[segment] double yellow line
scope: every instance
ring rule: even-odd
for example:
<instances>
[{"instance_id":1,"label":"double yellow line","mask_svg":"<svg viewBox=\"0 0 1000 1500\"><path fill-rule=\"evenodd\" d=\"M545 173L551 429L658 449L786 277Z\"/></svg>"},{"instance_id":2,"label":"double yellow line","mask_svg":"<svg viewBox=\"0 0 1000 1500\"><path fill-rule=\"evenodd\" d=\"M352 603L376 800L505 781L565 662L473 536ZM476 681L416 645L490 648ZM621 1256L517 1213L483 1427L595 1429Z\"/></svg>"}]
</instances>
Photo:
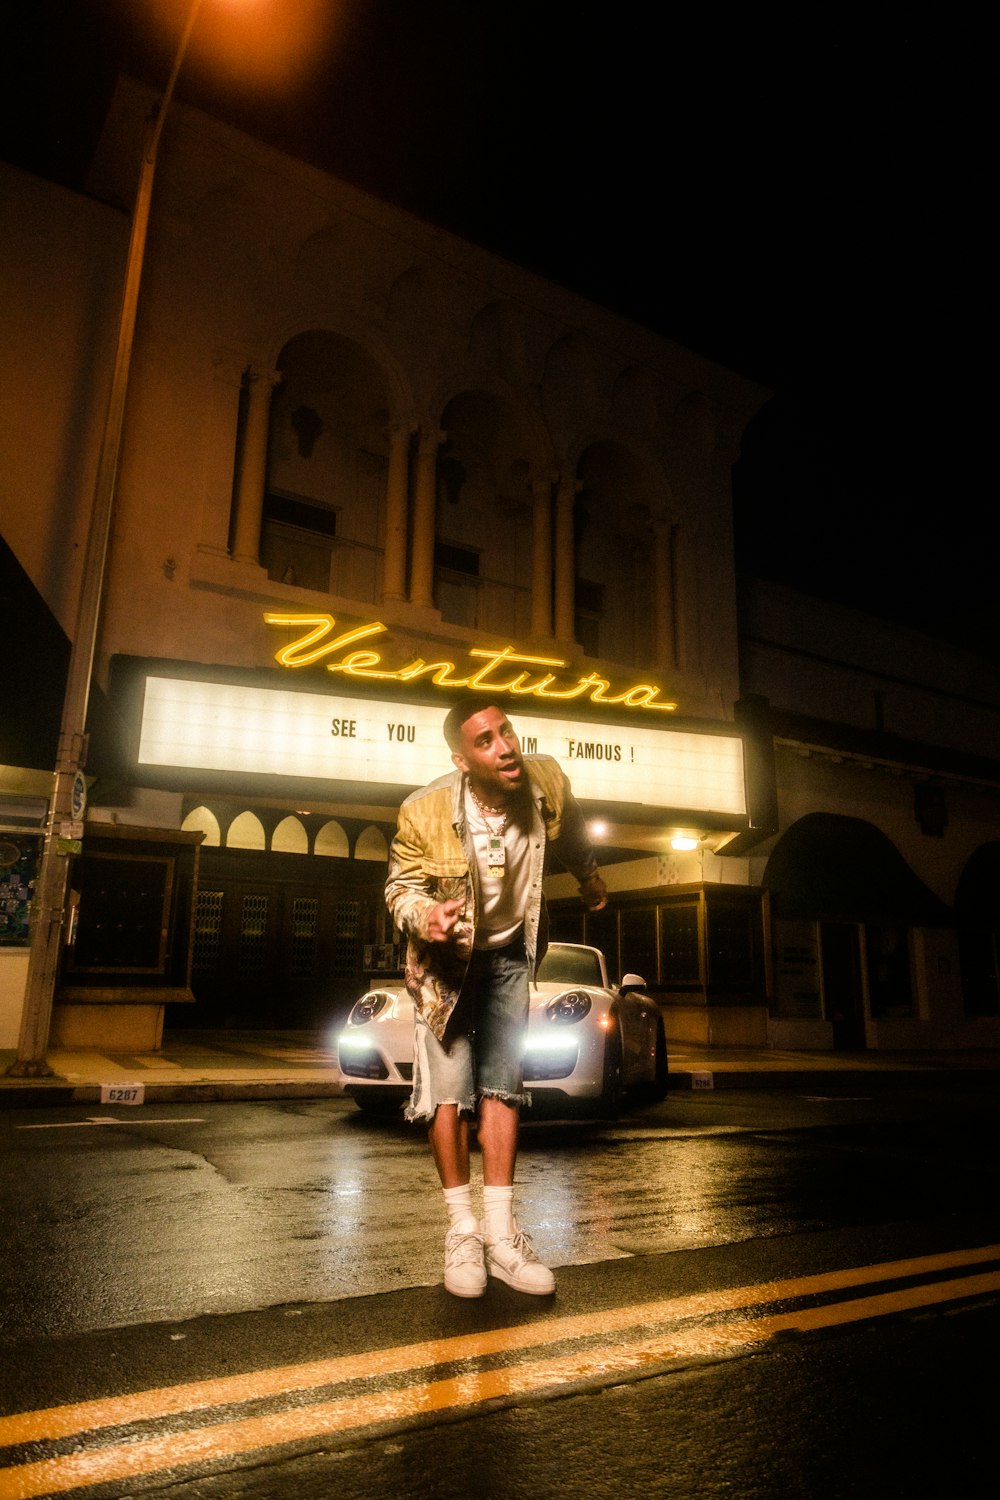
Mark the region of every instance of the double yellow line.
<instances>
[{"instance_id":1,"label":"double yellow line","mask_svg":"<svg viewBox=\"0 0 1000 1500\"><path fill-rule=\"evenodd\" d=\"M973 1249L627 1306L577 1316L545 1318L530 1324L412 1344L0 1417L0 1449L72 1439L81 1444L74 1452L0 1468L0 1500L23 1500L239 1456L273 1447L316 1440L391 1423L405 1423L494 1400L512 1400L581 1383L610 1382L681 1359L724 1356L758 1345L779 1333L829 1327L1000 1291L1000 1268L972 1275L971 1268L1000 1259L1000 1244ZM303 1392L353 1387L334 1397L249 1417L191 1425L170 1420ZM737 1310L823 1297L889 1281L909 1282L888 1291L726 1321L723 1315ZM139 1423L167 1423L169 1429L134 1441L92 1442L94 1434ZM400 1384L400 1378L418 1370L420 1379ZM945 1279L914 1281L949 1272Z\"/></svg>"}]
</instances>

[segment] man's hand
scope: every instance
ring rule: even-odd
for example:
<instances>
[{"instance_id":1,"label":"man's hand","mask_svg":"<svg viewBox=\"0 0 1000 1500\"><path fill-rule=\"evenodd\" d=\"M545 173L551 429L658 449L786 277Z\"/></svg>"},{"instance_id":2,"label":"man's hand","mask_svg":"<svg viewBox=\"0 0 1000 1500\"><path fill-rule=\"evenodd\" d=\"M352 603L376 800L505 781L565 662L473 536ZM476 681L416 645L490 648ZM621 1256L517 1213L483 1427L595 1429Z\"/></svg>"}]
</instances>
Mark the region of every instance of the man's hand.
<instances>
[{"instance_id":1,"label":"man's hand","mask_svg":"<svg viewBox=\"0 0 1000 1500\"><path fill-rule=\"evenodd\" d=\"M460 899L448 899L430 909L427 919L427 934L430 941L443 942L451 940L464 907L464 901Z\"/></svg>"},{"instance_id":2,"label":"man's hand","mask_svg":"<svg viewBox=\"0 0 1000 1500\"><path fill-rule=\"evenodd\" d=\"M595 911L602 909L607 905L608 897L607 889L603 880L599 873L595 872L580 884L580 897L588 910Z\"/></svg>"}]
</instances>

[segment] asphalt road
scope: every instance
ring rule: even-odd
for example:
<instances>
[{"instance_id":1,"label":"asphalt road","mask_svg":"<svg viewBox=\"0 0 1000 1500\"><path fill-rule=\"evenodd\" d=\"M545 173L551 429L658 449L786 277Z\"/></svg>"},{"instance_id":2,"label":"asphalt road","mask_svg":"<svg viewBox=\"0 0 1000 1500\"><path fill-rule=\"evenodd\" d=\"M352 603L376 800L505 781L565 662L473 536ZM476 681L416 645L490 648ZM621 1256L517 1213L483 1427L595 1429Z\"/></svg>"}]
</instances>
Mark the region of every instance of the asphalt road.
<instances>
[{"instance_id":1,"label":"asphalt road","mask_svg":"<svg viewBox=\"0 0 1000 1500\"><path fill-rule=\"evenodd\" d=\"M0 1276L0 1498L33 1494L216 1496L627 1496L922 1495L946 1464L947 1490L991 1485L992 1364L1000 1286L997 1103L987 1085L934 1091L880 1084L831 1096L757 1090L673 1097L612 1124L528 1125L518 1173L520 1215L558 1275L555 1299L529 1299L493 1283L482 1302L459 1303L440 1288L441 1206L420 1135L362 1117L348 1101L12 1112L0 1118L0 1216L5 1241Z\"/></svg>"}]
</instances>

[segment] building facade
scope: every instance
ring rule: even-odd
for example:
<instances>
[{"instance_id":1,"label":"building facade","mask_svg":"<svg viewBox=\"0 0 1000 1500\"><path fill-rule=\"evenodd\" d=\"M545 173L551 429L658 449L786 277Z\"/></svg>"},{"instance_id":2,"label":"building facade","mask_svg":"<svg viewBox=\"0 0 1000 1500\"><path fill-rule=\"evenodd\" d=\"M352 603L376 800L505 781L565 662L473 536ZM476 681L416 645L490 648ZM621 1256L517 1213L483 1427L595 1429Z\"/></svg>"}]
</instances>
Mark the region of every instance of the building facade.
<instances>
[{"instance_id":1,"label":"building facade","mask_svg":"<svg viewBox=\"0 0 1000 1500\"><path fill-rule=\"evenodd\" d=\"M175 107L164 135L141 298L95 673L86 817L68 847L73 895L52 1034L77 1045L157 1046L163 1023L312 1028L334 1018L374 975L398 967L399 948L381 898L387 849L402 795L450 767L439 726L456 691L469 686L502 698L529 749L558 755L585 806L612 898L606 912L584 919L565 875L548 882L556 931L601 943L615 972L640 971L663 1004L669 1037L726 1045L918 1045L871 989L869 947L842 945L841 968L860 965L853 1030L837 1022L834 924L851 916L808 915L797 891L814 813L869 823L934 899L918 915L948 924L957 893L854 782L801 781L779 681L789 662L740 652L729 480L744 428L768 395L753 383L187 108ZM3 361L20 375L4 398L5 487L0 520L22 639L0 770L6 925L0 936L0 1046L14 1046L22 1008L32 864L56 747L30 677L58 681L59 640L43 663L37 641L72 634L146 97L129 84L121 90L85 197L2 168L14 215L4 249ZM958 952L924 937L907 973L929 1045L946 1045L964 1014ZM959 1026L963 1045L987 1033ZM986 823L1000 823L988 789Z\"/></svg>"},{"instance_id":2,"label":"building facade","mask_svg":"<svg viewBox=\"0 0 1000 1500\"><path fill-rule=\"evenodd\" d=\"M740 594L743 705L770 737L774 749L777 810L774 833L754 845L750 879L762 889L770 932L769 1037L774 1046L903 1049L982 1048L1000 1045L998 938L1000 931L1000 672L994 662L907 629L759 580L744 580Z\"/></svg>"}]
</instances>

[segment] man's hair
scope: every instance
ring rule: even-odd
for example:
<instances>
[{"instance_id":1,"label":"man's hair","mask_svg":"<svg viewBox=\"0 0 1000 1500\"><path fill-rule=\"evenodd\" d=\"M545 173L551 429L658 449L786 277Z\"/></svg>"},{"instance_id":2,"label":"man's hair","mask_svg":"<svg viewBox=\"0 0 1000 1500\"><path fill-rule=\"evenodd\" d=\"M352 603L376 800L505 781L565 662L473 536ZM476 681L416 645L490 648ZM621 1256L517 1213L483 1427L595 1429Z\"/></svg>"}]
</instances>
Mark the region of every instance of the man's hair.
<instances>
[{"instance_id":1,"label":"man's hair","mask_svg":"<svg viewBox=\"0 0 1000 1500\"><path fill-rule=\"evenodd\" d=\"M466 695L455 702L446 716L443 725L444 737L453 754L461 751L461 731L466 721L474 715L492 707L497 708L500 713L504 711L489 698L479 697Z\"/></svg>"}]
</instances>

